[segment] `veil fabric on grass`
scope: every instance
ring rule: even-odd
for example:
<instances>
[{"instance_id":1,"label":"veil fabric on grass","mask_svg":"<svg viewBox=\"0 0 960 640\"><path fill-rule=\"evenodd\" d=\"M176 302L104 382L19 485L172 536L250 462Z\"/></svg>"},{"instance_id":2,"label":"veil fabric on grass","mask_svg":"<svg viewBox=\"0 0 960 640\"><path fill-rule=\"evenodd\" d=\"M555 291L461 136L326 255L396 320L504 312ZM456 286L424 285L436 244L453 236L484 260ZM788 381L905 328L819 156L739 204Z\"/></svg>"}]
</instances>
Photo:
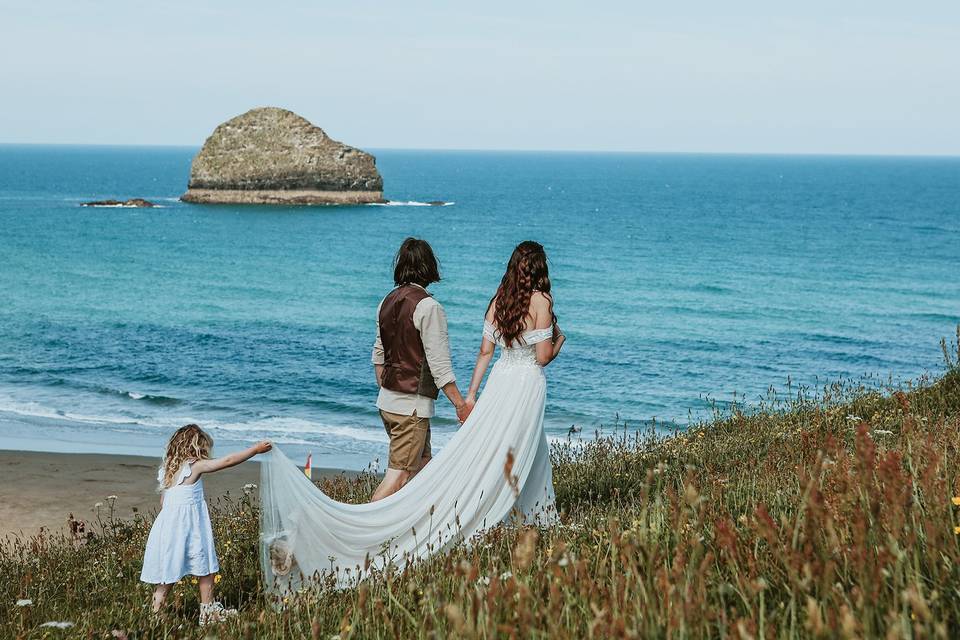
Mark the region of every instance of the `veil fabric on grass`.
<instances>
[{"instance_id":1,"label":"veil fabric on grass","mask_svg":"<svg viewBox=\"0 0 960 640\"><path fill-rule=\"evenodd\" d=\"M400 491L380 501L362 504L343 504L325 495L276 446L261 462L261 562L267 594L286 595L316 582L348 588L368 576L372 569L402 569L409 562L435 554L511 517L546 526L556 521L549 449L543 426L546 386L543 370L536 361L534 344L552 338L551 329L526 332L521 346L506 348L488 322L483 333L501 347L501 356L493 367L473 412L446 446Z\"/></svg>"}]
</instances>

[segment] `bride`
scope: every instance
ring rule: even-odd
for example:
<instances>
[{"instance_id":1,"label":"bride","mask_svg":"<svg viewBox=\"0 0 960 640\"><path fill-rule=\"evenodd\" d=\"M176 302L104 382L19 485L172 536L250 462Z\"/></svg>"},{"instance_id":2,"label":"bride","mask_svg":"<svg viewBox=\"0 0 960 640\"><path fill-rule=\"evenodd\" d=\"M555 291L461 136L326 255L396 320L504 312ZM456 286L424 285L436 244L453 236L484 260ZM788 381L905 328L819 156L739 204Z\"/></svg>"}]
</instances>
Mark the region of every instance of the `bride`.
<instances>
[{"instance_id":1,"label":"bride","mask_svg":"<svg viewBox=\"0 0 960 640\"><path fill-rule=\"evenodd\" d=\"M542 369L557 357L565 340L554 316L546 256L542 245L526 240L515 248L500 285L486 312L481 345L466 401L473 411L442 451L398 492L376 502L361 504L338 503L320 491L276 446L261 465L261 562L267 592L277 595L294 591L313 582L331 582L345 588L368 576L370 569L402 568L409 562L437 553L507 519L516 518L523 522L549 526L556 518L549 450L543 427L546 386ZM502 350L478 400L476 395L497 346Z\"/></svg>"}]
</instances>

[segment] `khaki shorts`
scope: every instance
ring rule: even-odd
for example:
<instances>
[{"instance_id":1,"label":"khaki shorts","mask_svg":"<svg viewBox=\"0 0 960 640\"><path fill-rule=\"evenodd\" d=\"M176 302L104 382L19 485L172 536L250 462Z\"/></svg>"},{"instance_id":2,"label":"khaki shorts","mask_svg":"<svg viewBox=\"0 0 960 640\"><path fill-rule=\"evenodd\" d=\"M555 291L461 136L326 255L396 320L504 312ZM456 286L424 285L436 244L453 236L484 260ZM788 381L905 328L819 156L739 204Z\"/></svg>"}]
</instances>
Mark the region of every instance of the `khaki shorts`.
<instances>
[{"instance_id":1,"label":"khaki shorts","mask_svg":"<svg viewBox=\"0 0 960 640\"><path fill-rule=\"evenodd\" d=\"M417 417L416 412L410 416L395 414L380 410L380 414L386 431L390 439L388 467L397 470L415 472L421 468L421 459L431 459L430 422L428 418Z\"/></svg>"}]
</instances>

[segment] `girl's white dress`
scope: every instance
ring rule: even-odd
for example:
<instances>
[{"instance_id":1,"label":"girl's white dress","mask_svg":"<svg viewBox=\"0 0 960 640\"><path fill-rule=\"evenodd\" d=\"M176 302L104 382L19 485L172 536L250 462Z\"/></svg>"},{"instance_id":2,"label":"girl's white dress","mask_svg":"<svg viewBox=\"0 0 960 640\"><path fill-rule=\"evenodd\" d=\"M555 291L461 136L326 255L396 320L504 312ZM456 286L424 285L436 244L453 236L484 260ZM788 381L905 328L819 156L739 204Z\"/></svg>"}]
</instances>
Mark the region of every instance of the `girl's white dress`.
<instances>
[{"instance_id":1,"label":"girl's white dress","mask_svg":"<svg viewBox=\"0 0 960 640\"><path fill-rule=\"evenodd\" d=\"M192 473L191 466L194 461L186 461L174 479L173 486L163 491L163 505L151 529L147 542L141 576L141 581L154 584L169 584L177 582L185 575L203 576L219 572L219 567L208 508L205 501L202 479L192 484L182 484ZM163 471L162 466L158 479L162 481Z\"/></svg>"}]
</instances>

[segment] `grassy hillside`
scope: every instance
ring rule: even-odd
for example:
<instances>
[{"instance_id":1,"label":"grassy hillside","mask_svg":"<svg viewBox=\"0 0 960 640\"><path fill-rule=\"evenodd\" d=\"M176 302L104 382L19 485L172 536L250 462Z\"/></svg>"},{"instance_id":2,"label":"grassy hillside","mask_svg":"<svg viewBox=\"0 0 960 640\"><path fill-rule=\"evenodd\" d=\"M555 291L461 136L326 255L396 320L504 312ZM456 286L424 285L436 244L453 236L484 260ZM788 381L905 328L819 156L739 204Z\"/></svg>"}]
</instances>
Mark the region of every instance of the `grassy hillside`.
<instances>
[{"instance_id":1,"label":"grassy hillside","mask_svg":"<svg viewBox=\"0 0 960 640\"><path fill-rule=\"evenodd\" d=\"M127 522L112 521L107 499L96 536L83 542L44 538L8 542L0 548L0 628L4 637L152 637L385 638L447 637L656 638L959 637L960 629L960 479L960 369L952 352L945 375L889 393L838 383L809 399L801 392L716 419L666 441L633 435L606 436L553 447L556 489L563 525L552 530L497 528L472 547L424 562L400 575L383 575L354 590L305 593L277 612L261 596L257 549L258 518L255 495L239 494L216 505L214 519L222 570L218 596L242 615L214 632L197 628L197 588L187 579L173 589L169 613L155 620L147 609L151 588L137 581L150 518ZM323 489L342 499L361 500L372 491L373 476L327 483ZM72 622L66 630L40 626L55 621Z\"/></svg>"}]
</instances>

